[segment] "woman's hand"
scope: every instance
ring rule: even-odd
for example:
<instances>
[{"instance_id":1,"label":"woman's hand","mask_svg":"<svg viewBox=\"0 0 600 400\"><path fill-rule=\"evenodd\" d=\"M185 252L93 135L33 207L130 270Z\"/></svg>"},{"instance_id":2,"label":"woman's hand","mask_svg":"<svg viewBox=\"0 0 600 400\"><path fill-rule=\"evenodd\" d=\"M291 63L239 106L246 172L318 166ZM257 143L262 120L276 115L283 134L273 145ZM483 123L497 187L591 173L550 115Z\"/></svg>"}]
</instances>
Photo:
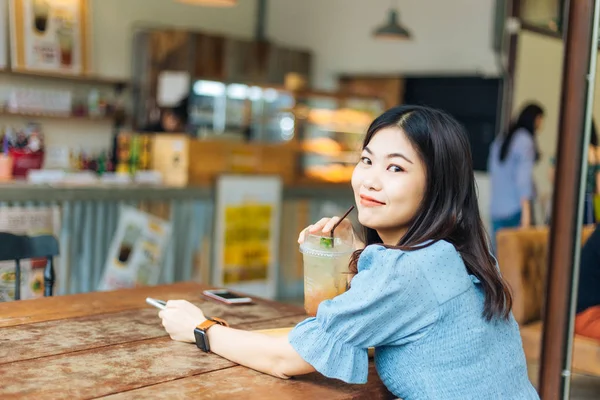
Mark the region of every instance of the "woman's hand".
<instances>
[{"instance_id":1,"label":"woman's hand","mask_svg":"<svg viewBox=\"0 0 600 400\"><path fill-rule=\"evenodd\" d=\"M315 224L309 226L300 232L298 240L300 244L304 242L307 232L311 234L324 235L328 235L340 219L339 217L335 216L331 218L323 218ZM340 232L340 230L348 230L352 231L352 225L349 220L345 219L340 224L336 229L336 232Z\"/></svg>"},{"instance_id":2,"label":"woman's hand","mask_svg":"<svg viewBox=\"0 0 600 400\"><path fill-rule=\"evenodd\" d=\"M183 300L171 300L166 303L166 309L160 311L159 316L162 320L162 324L165 328L167 332L173 340L182 342L195 343L194 329L207 319L199 308L187 301Z\"/></svg>"}]
</instances>

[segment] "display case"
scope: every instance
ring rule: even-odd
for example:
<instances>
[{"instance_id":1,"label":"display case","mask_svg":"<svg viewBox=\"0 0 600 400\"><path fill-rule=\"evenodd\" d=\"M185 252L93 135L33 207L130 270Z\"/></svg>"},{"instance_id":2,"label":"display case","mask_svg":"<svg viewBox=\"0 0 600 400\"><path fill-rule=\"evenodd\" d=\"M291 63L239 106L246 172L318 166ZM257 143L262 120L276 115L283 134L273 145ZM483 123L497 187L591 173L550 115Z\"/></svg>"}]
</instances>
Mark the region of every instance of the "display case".
<instances>
[{"instance_id":1,"label":"display case","mask_svg":"<svg viewBox=\"0 0 600 400\"><path fill-rule=\"evenodd\" d=\"M295 117L293 111L296 101L294 95L290 92L273 88L257 88L255 93L252 97L252 102L253 140L264 142L284 142L294 139L295 129Z\"/></svg>"},{"instance_id":2,"label":"display case","mask_svg":"<svg viewBox=\"0 0 600 400\"><path fill-rule=\"evenodd\" d=\"M190 96L189 109L189 119L190 129L197 138L222 138L264 142L285 142L294 138L294 116L293 109L295 102L293 94L284 90L267 87L253 86L237 83L227 84L215 81L199 80L193 84Z\"/></svg>"},{"instance_id":3,"label":"display case","mask_svg":"<svg viewBox=\"0 0 600 400\"><path fill-rule=\"evenodd\" d=\"M228 139L267 144L284 144L289 142L296 150L297 178L313 181L330 182L348 182L358 159L358 151L368 127L375 117L382 113L385 107L384 100L378 97L311 91L289 91L279 88L200 80L194 83L190 97L190 126L196 137L203 140Z\"/></svg>"},{"instance_id":4,"label":"display case","mask_svg":"<svg viewBox=\"0 0 600 400\"><path fill-rule=\"evenodd\" d=\"M381 98L311 92L297 94L295 111L296 119L296 135L301 146L300 163L304 177L311 180L337 183L350 181L353 169L357 162L362 142L369 125L384 109L384 102Z\"/></svg>"},{"instance_id":5,"label":"display case","mask_svg":"<svg viewBox=\"0 0 600 400\"><path fill-rule=\"evenodd\" d=\"M213 134L222 134L225 130L225 99L226 85L221 82L201 80L197 81L193 84L188 104L189 119L188 122L195 136L201 137Z\"/></svg>"}]
</instances>

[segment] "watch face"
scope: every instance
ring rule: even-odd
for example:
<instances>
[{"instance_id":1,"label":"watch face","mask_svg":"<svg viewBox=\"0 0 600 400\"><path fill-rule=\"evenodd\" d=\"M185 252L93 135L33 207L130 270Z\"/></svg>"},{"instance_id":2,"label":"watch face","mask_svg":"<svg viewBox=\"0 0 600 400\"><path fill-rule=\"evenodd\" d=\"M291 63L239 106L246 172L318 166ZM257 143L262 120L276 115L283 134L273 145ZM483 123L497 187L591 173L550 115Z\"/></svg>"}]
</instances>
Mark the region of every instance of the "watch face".
<instances>
[{"instance_id":1,"label":"watch face","mask_svg":"<svg viewBox=\"0 0 600 400\"><path fill-rule=\"evenodd\" d=\"M195 338L197 347L203 351L205 352L209 352L210 350L207 337L206 332L197 328L194 331Z\"/></svg>"}]
</instances>

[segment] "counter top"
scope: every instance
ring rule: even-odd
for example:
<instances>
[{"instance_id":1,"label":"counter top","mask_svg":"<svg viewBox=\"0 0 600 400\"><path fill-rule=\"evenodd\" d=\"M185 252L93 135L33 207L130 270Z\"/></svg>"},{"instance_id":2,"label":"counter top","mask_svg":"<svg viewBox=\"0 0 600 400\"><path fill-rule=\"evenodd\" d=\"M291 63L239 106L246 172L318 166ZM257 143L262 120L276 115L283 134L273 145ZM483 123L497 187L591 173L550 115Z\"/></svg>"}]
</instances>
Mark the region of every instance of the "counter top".
<instances>
[{"instance_id":1,"label":"counter top","mask_svg":"<svg viewBox=\"0 0 600 400\"><path fill-rule=\"evenodd\" d=\"M0 183L0 202L23 202L44 200L44 202L81 201L131 200L137 201L176 200L203 199L212 200L214 196L214 187L209 185L182 187L174 187L146 185L99 184L95 186L80 186L57 184L32 184L25 182ZM349 183L339 184L309 181L303 181L297 184L285 186L283 195L286 199L319 197L328 198L352 197L352 192Z\"/></svg>"}]
</instances>

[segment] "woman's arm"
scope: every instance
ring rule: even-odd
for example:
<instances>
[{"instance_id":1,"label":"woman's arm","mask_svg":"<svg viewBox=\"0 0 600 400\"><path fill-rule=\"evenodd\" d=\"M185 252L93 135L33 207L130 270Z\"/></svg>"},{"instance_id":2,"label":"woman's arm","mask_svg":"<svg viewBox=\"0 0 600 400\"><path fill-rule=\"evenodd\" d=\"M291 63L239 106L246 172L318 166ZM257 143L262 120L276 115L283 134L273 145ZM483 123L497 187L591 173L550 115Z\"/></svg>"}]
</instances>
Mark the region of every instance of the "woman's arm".
<instances>
[{"instance_id":1,"label":"woman's arm","mask_svg":"<svg viewBox=\"0 0 600 400\"><path fill-rule=\"evenodd\" d=\"M521 227L526 228L530 227L531 225L531 201L527 199L523 199L521 202Z\"/></svg>"},{"instance_id":2,"label":"woman's arm","mask_svg":"<svg viewBox=\"0 0 600 400\"><path fill-rule=\"evenodd\" d=\"M555 182L555 175L556 169L554 165L550 165L548 171L548 177L551 184L554 184Z\"/></svg>"},{"instance_id":3,"label":"woman's arm","mask_svg":"<svg viewBox=\"0 0 600 400\"><path fill-rule=\"evenodd\" d=\"M244 331L216 325L208 330L208 335L211 351L236 363L273 376L286 379L292 376L307 374L316 370L302 358L289 343L287 335L278 337L274 337L249 331Z\"/></svg>"},{"instance_id":4,"label":"woman's arm","mask_svg":"<svg viewBox=\"0 0 600 400\"><path fill-rule=\"evenodd\" d=\"M253 332L234 329L214 324L207 332L211 352L217 354L234 362L267 374L282 378L314 372L316 370L300 356L289 343L287 336L275 337ZM173 340L191 343L195 343L194 328L206 320L202 311L197 307L187 301L181 300L167 301L167 308L159 313L163 325ZM196 349L200 353L200 349Z\"/></svg>"},{"instance_id":5,"label":"woman's arm","mask_svg":"<svg viewBox=\"0 0 600 400\"><path fill-rule=\"evenodd\" d=\"M520 200L521 206L521 227L527 227L531 226L532 214L531 202L534 196L533 172L535 161L535 148L533 140L525 136L521 136L514 146L517 153L516 180L516 185Z\"/></svg>"}]
</instances>

